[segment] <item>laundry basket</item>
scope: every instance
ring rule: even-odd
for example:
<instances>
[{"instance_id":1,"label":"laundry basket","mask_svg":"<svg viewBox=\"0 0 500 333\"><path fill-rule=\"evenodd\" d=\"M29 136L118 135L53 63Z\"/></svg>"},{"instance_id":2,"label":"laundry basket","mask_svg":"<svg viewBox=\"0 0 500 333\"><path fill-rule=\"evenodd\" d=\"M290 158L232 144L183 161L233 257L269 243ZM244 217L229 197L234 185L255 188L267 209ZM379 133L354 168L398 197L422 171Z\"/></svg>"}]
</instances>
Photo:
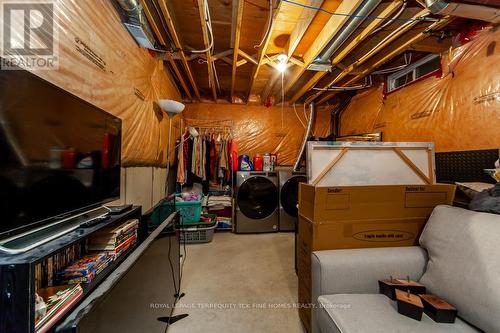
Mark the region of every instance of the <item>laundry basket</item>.
<instances>
[{"instance_id":1,"label":"laundry basket","mask_svg":"<svg viewBox=\"0 0 500 333\"><path fill-rule=\"evenodd\" d=\"M180 243L192 244L197 243L206 243L211 242L213 238L214 232L217 226L217 221L214 221L210 223L201 223L187 227L183 227L179 228L180 239Z\"/></svg>"},{"instance_id":2,"label":"laundry basket","mask_svg":"<svg viewBox=\"0 0 500 333\"><path fill-rule=\"evenodd\" d=\"M203 197L201 200L197 201L175 202L175 210L179 211L180 217L180 222L182 225L191 224L195 224L199 223L201 214Z\"/></svg>"}]
</instances>

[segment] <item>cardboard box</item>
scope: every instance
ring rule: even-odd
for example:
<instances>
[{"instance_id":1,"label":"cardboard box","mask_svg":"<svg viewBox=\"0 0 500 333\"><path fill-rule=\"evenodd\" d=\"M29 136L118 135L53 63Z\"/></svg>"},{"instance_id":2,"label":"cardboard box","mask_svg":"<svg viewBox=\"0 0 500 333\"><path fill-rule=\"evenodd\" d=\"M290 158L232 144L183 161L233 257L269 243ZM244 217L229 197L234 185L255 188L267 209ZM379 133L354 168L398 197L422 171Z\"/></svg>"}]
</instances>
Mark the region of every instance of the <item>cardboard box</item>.
<instances>
[{"instance_id":1,"label":"cardboard box","mask_svg":"<svg viewBox=\"0 0 500 333\"><path fill-rule=\"evenodd\" d=\"M310 333L311 323L311 310L308 305L313 302L311 292L311 252L318 250L406 246L416 245L420 234L434 207L440 204L452 204L455 191L455 185L440 184L432 185L411 185L328 187L315 187L311 185L301 183L299 193L299 221L296 253L299 284L298 289L298 300L302 305L299 309L299 316L306 330Z\"/></svg>"},{"instance_id":2,"label":"cardboard box","mask_svg":"<svg viewBox=\"0 0 500 333\"><path fill-rule=\"evenodd\" d=\"M299 188L299 213L310 220L316 222L357 220L368 219L384 219L410 217L428 217L436 205L443 204L452 204L455 191L455 185L444 184L426 185L399 185L375 186L318 187L302 183Z\"/></svg>"},{"instance_id":3,"label":"cardboard box","mask_svg":"<svg viewBox=\"0 0 500 333\"><path fill-rule=\"evenodd\" d=\"M419 236L427 220L427 217L407 218L377 219L341 221L335 222L313 222L303 216L299 216L299 235L298 240L299 244L303 242L308 244L304 248L310 249L309 256L312 251L320 250L361 248L407 246L416 245Z\"/></svg>"}]
</instances>

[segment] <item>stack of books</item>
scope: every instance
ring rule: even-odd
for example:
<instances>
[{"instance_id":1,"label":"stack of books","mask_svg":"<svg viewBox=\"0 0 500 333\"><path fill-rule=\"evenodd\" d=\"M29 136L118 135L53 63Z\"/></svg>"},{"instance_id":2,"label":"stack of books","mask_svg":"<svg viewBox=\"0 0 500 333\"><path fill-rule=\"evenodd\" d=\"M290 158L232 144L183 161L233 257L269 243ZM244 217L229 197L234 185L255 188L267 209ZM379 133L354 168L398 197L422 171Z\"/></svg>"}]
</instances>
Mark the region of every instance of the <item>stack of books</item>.
<instances>
[{"instance_id":1,"label":"stack of books","mask_svg":"<svg viewBox=\"0 0 500 333\"><path fill-rule=\"evenodd\" d=\"M88 251L96 251L103 252L108 255L114 260L127 250L129 248L137 242L137 233L139 221L136 219L132 219L116 227L106 228L98 232L89 239L89 242L87 247Z\"/></svg>"},{"instance_id":2,"label":"stack of books","mask_svg":"<svg viewBox=\"0 0 500 333\"><path fill-rule=\"evenodd\" d=\"M105 253L100 253L96 254L86 255L74 263L57 273L57 279L60 285L61 284L90 283L102 270L106 268L113 259L111 256Z\"/></svg>"},{"instance_id":3,"label":"stack of books","mask_svg":"<svg viewBox=\"0 0 500 333\"><path fill-rule=\"evenodd\" d=\"M74 244L62 251L57 253L54 255L49 257L35 265L35 288L39 289L57 285L57 273L80 258L85 253L85 246L84 242L79 242Z\"/></svg>"},{"instance_id":4,"label":"stack of books","mask_svg":"<svg viewBox=\"0 0 500 333\"><path fill-rule=\"evenodd\" d=\"M38 290L37 293L43 298L46 303L47 309L46 313L35 323L35 333L41 333L48 332L51 328L82 296L83 290L79 283L74 285L68 286L51 287Z\"/></svg>"}]
</instances>

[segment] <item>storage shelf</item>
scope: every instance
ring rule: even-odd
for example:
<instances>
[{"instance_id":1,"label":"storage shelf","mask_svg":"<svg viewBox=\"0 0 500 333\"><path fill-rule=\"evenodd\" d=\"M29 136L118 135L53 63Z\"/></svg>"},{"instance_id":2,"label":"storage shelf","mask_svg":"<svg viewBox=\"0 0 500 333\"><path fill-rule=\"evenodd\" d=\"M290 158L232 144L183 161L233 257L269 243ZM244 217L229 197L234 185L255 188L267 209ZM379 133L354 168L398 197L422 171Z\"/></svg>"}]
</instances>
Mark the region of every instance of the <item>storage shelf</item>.
<instances>
[{"instance_id":1,"label":"storage shelf","mask_svg":"<svg viewBox=\"0 0 500 333\"><path fill-rule=\"evenodd\" d=\"M108 219L90 227L76 229L24 253L13 255L0 253L0 284L3 290L3 295L13 295L0 300L6 306L1 309L6 315L0 317L0 331L7 331L19 333L34 333L34 314L35 266L58 253L62 253L75 244L81 242L100 230L107 227L116 225L129 219L141 219L141 207L136 206L121 214L110 215ZM65 313L56 321L55 326L92 294L96 288L114 272L145 239L146 229L145 223L139 223L138 238L136 243L122 253L117 259L113 261L89 283L80 283L84 293L76 302L66 309Z\"/></svg>"},{"instance_id":2,"label":"storage shelf","mask_svg":"<svg viewBox=\"0 0 500 333\"><path fill-rule=\"evenodd\" d=\"M139 245L137 241L133 246L130 247L121 254L118 258L114 260L104 269L98 274L95 277L90 283L83 283L81 284L83 291L83 295L82 299L84 298L98 286L109 274L127 258L129 254L133 252Z\"/></svg>"}]
</instances>

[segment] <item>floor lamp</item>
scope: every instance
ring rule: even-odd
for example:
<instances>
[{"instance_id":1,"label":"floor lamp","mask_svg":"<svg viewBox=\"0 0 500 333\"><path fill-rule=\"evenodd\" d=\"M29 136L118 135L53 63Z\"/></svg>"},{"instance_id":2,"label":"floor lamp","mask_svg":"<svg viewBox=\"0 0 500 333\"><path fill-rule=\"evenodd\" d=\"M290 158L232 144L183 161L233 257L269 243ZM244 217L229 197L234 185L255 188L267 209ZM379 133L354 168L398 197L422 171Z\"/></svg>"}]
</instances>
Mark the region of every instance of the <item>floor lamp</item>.
<instances>
[{"instance_id":1,"label":"floor lamp","mask_svg":"<svg viewBox=\"0 0 500 333\"><path fill-rule=\"evenodd\" d=\"M184 104L173 100L165 99L158 100L158 104L162 110L168 114L169 118L169 131L167 149L167 172L165 184L165 196L169 195L168 190L168 183L170 168L171 141L172 129L172 119L178 114L182 113L185 107Z\"/></svg>"}]
</instances>

